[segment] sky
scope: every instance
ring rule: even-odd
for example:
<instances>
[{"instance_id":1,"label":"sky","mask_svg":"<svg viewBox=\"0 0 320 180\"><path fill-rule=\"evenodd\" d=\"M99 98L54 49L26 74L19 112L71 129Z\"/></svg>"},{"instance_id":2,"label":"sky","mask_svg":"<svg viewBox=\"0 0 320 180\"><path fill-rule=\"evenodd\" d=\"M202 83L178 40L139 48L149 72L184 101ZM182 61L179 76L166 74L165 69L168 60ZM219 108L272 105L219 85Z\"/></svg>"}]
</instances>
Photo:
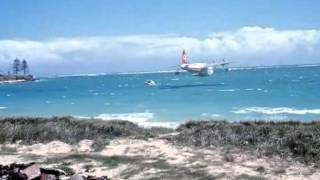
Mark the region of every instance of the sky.
<instances>
[{"instance_id":1,"label":"sky","mask_svg":"<svg viewBox=\"0 0 320 180\"><path fill-rule=\"evenodd\" d=\"M108 0L57 0L53 1L33 0L24 1L16 0L0 0L0 72L9 71L13 58L27 59L34 74L43 75L76 74L114 72L126 72L167 70L174 65L179 65L182 48L187 50L189 62L207 62L216 61L223 58L235 62L232 66L246 66L320 63L320 1L316 0L295 1L289 0L231 0L227 1L203 0Z\"/></svg>"}]
</instances>

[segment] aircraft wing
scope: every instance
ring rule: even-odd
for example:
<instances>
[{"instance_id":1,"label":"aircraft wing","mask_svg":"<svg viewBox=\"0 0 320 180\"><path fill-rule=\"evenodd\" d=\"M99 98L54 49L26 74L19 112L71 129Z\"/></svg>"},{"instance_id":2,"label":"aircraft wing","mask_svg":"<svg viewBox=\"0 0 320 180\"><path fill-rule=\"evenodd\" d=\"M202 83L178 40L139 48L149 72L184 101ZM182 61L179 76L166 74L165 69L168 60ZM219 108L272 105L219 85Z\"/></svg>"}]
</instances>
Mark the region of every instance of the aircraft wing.
<instances>
[{"instance_id":1,"label":"aircraft wing","mask_svg":"<svg viewBox=\"0 0 320 180\"><path fill-rule=\"evenodd\" d=\"M223 59L221 62L217 62L213 61L214 62L210 64L213 66L225 66L230 64L233 62L228 62Z\"/></svg>"}]
</instances>

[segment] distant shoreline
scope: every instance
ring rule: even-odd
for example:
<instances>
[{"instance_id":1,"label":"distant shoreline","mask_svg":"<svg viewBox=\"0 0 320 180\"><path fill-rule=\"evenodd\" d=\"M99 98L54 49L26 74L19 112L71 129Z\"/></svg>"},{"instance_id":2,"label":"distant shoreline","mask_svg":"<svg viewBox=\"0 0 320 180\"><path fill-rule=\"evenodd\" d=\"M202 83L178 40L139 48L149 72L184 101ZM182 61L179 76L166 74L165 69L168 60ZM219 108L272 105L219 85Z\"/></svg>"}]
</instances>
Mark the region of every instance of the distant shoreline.
<instances>
[{"instance_id":1,"label":"distant shoreline","mask_svg":"<svg viewBox=\"0 0 320 180\"><path fill-rule=\"evenodd\" d=\"M118 72L93 73L67 74L53 75L43 76L40 77L44 78L55 78L74 77L81 77L86 76L91 77L98 76L117 75L122 75L149 74L157 74L174 73L177 71L175 70L156 70L152 71L146 71ZM242 70L259 69L263 69L282 68L301 68L316 67L320 67L320 64L295 64L293 65L280 65L260 66L243 66L233 67L229 67L230 70ZM222 68L216 68L219 69L224 69Z\"/></svg>"}]
</instances>

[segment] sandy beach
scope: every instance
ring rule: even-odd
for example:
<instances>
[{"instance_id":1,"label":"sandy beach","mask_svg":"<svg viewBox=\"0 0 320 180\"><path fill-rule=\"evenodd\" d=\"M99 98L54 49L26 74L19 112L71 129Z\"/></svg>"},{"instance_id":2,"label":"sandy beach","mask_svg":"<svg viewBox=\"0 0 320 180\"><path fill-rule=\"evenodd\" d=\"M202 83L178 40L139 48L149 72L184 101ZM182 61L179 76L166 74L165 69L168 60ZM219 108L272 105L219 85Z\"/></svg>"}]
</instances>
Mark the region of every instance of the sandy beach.
<instances>
[{"instance_id":1,"label":"sandy beach","mask_svg":"<svg viewBox=\"0 0 320 180\"><path fill-rule=\"evenodd\" d=\"M13 83L17 83L26 82L26 80L9 80L5 81L0 81L0 84L4 83L2 84L7 83L12 84Z\"/></svg>"},{"instance_id":2,"label":"sandy beach","mask_svg":"<svg viewBox=\"0 0 320 180\"><path fill-rule=\"evenodd\" d=\"M32 145L10 144L1 145L1 164L35 162L44 166L55 168L64 166L70 168L75 172L86 175L88 174L98 176L106 175L112 179L213 179L315 179L320 179L320 171L309 166L296 162L289 162L276 157L271 158L265 157L257 157L239 150L234 150L228 153L218 148L210 148L212 149L174 146L165 139L160 137L143 140L124 138L120 138L112 141L99 152L93 150L91 140L83 140L75 145L70 145L59 141L55 141L45 144L40 143Z\"/></svg>"}]
</instances>

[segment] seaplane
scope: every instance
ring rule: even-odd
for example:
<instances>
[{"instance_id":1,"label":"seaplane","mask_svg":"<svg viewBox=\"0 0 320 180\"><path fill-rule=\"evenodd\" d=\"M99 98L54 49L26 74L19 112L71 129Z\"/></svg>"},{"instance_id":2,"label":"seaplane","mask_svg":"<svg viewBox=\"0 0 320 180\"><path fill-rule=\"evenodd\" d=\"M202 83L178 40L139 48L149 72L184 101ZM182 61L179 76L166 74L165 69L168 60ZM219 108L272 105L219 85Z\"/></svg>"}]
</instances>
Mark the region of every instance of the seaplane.
<instances>
[{"instance_id":1,"label":"seaplane","mask_svg":"<svg viewBox=\"0 0 320 180\"><path fill-rule=\"evenodd\" d=\"M226 66L230 64L232 62L226 62L223 58L222 62L218 63L214 62L210 63L189 63L187 60L187 55L185 49L183 49L182 54L180 69L192 73L192 75L199 76L209 76L213 75L216 67L219 66L225 67ZM179 72L176 73L179 74Z\"/></svg>"}]
</instances>

